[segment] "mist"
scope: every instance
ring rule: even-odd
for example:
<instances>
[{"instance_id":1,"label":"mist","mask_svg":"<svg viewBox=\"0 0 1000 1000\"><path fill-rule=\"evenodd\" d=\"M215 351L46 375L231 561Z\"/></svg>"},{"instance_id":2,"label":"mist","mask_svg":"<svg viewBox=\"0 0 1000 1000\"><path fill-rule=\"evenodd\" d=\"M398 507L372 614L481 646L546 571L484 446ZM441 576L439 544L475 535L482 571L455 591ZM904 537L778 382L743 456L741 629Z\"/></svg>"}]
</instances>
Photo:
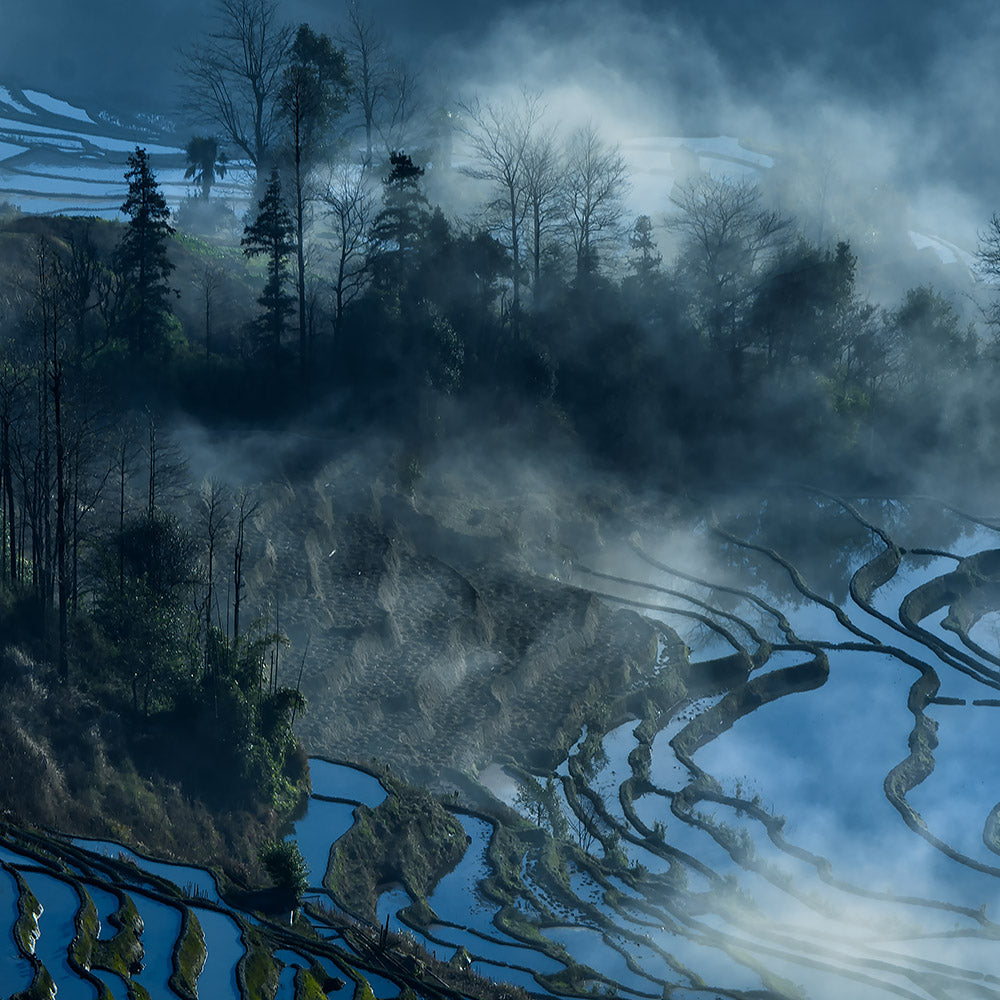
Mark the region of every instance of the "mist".
<instances>
[{"instance_id":1,"label":"mist","mask_svg":"<svg viewBox=\"0 0 1000 1000\"><path fill-rule=\"evenodd\" d=\"M546 995L786 997L995 995L1000 797L989 763L1000 684L999 434L992 285L977 274L976 249L995 206L990 154L1000 136L986 99L1000 82L991 47L1000 15L982 0L961 0L946 11L897 1L824 4L617 0L418 5L376 0L365 8L420 80L421 121L363 167L362 127L330 143L348 178L368 178L356 284L342 302L329 186L314 198L324 213L293 263L295 227L275 213L271 257L245 254L256 193L179 196L184 145L200 126L184 117L180 55L214 29L211 4L154 8L3 0L0 86L41 91L91 111L149 115L176 183L162 209L163 284L149 291L128 264L129 212L100 219L3 211L0 236L0 757L26 763L0 775L0 804L19 825L76 830L225 871L224 907L235 928L267 895L261 849L344 795L310 786L310 771L362 768L389 803L343 810L343 831L319 836L311 882L280 901L281 932L257 919L255 944L285 988L332 989L338 967L418 991L426 968L449 996L498 996L463 964ZM609 158L621 203L590 247L571 212L521 244L475 143L488 109L521 109L567 159L582 135ZM287 0L280 17L335 36L343 12L315 0ZM739 240L698 243L699 225L717 208L748 221ZM96 888L136 890L130 869L86 868ZM291 934L313 966L288 973ZM197 227L213 206L226 225ZM290 197L293 172L271 178Z\"/></svg>"}]
</instances>

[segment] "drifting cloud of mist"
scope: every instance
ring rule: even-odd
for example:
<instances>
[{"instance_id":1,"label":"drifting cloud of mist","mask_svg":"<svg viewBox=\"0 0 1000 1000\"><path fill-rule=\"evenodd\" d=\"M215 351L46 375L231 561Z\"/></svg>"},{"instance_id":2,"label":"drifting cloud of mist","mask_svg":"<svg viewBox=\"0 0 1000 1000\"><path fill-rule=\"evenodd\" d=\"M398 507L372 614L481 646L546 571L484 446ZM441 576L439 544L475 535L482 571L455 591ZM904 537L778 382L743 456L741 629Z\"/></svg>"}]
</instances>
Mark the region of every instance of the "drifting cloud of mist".
<instances>
[{"instance_id":1,"label":"drifting cloud of mist","mask_svg":"<svg viewBox=\"0 0 1000 1000\"><path fill-rule=\"evenodd\" d=\"M696 15L683 4L655 10L648 5L610 0L558 0L505 10L478 34L457 29L431 46L429 63L454 92L499 102L515 99L521 88L541 93L549 118L563 132L592 121L607 140L624 144L647 137L728 135L741 138L751 149L773 155L778 166L759 177L785 212L796 217L806 238L825 245L848 238L864 267L875 262L878 269L866 290L880 297L933 278L938 286L963 285L978 236L994 207L983 141L996 132L982 88L994 75L987 41L977 33L997 20L980 3L961 4L946 21L933 12L904 10L897 4L879 5L881 15L849 3L809 9L808 17L783 5L716 5L727 13ZM635 175L627 210L660 221L670 210L670 190L678 175L665 153L662 169ZM927 250L923 269L909 232L933 235L958 246ZM955 256L958 276L944 279L934 275L939 260ZM771 9L776 6L788 15L784 25Z\"/></svg>"},{"instance_id":2,"label":"drifting cloud of mist","mask_svg":"<svg viewBox=\"0 0 1000 1000\"><path fill-rule=\"evenodd\" d=\"M875 229L929 232L970 250L994 207L990 150L996 147L997 125L989 97L997 75L992 43L1000 15L982 0L963 0L943 10L895 1L805 5L782 0L757 5L724 0L708 5L681 0L666 7L651 0L513 0L484 9L447 0L417 7L394 0L371 0L363 6L379 21L391 46L419 71L431 105L474 96L500 101L526 89L542 92L551 119L565 132L592 121L612 143L652 136L732 135L774 155L780 164L779 202L803 221L804 236L823 243L849 237L859 253L882 251ZM5 83L51 90L66 99L111 110L177 112L179 51L213 29L213 7L184 0L168 8L97 3L82 7L59 0L9 0L0 56ZM628 211L658 218L668 211L671 176L636 177ZM289 22L309 21L318 30L336 35L344 8L311 0L285 0L278 9Z\"/></svg>"}]
</instances>

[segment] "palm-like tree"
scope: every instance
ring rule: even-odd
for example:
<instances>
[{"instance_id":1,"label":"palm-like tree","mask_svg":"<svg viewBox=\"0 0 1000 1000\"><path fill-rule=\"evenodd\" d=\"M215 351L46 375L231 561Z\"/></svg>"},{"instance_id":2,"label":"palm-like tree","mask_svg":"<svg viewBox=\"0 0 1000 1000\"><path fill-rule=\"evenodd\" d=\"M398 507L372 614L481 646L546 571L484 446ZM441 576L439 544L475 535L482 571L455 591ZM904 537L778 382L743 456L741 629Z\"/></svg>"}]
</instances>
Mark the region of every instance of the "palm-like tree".
<instances>
[{"instance_id":1,"label":"palm-like tree","mask_svg":"<svg viewBox=\"0 0 1000 1000\"><path fill-rule=\"evenodd\" d=\"M193 179L195 183L201 186L203 198L209 199L211 186L216 178L224 178L226 171L227 159L224 153L219 153L217 140L209 137L193 137L186 146L186 153L189 165L185 173L185 179Z\"/></svg>"}]
</instances>

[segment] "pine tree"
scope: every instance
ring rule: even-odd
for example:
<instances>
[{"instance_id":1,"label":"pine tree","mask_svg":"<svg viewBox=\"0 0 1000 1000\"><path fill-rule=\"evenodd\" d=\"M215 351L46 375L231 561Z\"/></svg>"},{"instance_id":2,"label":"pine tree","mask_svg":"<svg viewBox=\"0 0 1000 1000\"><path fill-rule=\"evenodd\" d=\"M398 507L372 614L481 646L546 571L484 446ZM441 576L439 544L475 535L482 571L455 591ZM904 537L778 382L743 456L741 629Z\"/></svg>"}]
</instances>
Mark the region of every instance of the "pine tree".
<instances>
[{"instance_id":1,"label":"pine tree","mask_svg":"<svg viewBox=\"0 0 1000 1000\"><path fill-rule=\"evenodd\" d=\"M130 219L116 250L116 268L125 286L125 298L122 322L130 351L136 355L159 349L163 344L170 310L168 298L172 291L167 281L175 265L169 260L167 250L168 241L175 231L169 224L169 209L156 181L145 149L137 146L135 152L129 156L125 178L129 185L128 195L120 210Z\"/></svg>"},{"instance_id":2,"label":"pine tree","mask_svg":"<svg viewBox=\"0 0 1000 1000\"><path fill-rule=\"evenodd\" d=\"M630 263L638 279L640 287L646 287L659 269L662 262L662 256L659 252L653 237L653 226L649 215L640 215L636 220L634 227L629 237L629 245L633 252L630 257Z\"/></svg>"},{"instance_id":3,"label":"pine tree","mask_svg":"<svg viewBox=\"0 0 1000 1000\"><path fill-rule=\"evenodd\" d=\"M383 208L373 222L371 237L374 250L372 263L375 283L384 290L398 291L415 269L417 262L417 251L425 233L430 216L427 200L420 189L419 182L425 171L413 163L410 156L402 152L391 152L390 157L391 171L383 180Z\"/></svg>"},{"instance_id":4,"label":"pine tree","mask_svg":"<svg viewBox=\"0 0 1000 1000\"><path fill-rule=\"evenodd\" d=\"M286 321L293 308L293 298L286 290L288 275L288 257L295 249L295 232L290 214L283 201L279 174L275 168L271 174L264 196L258 204L257 218L245 227L241 245L246 256L251 257L263 254L267 256L267 279L257 303L263 308L260 325L267 351L275 354L279 352Z\"/></svg>"}]
</instances>

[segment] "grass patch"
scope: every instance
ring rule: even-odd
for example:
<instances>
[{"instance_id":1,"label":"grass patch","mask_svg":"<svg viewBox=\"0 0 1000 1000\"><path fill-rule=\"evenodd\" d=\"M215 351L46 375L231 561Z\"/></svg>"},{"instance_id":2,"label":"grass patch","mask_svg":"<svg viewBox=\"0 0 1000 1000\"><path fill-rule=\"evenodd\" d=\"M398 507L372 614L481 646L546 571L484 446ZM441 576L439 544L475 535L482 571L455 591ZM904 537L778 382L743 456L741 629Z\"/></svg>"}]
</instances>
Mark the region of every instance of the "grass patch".
<instances>
[{"instance_id":1,"label":"grass patch","mask_svg":"<svg viewBox=\"0 0 1000 1000\"><path fill-rule=\"evenodd\" d=\"M237 967L237 977L240 984L243 1000L273 1000L278 990L280 969L260 935L251 928L244 928L244 937L246 950Z\"/></svg>"},{"instance_id":2,"label":"grass patch","mask_svg":"<svg viewBox=\"0 0 1000 1000\"><path fill-rule=\"evenodd\" d=\"M196 916L189 908L185 907L183 911L182 929L173 953L174 970L169 980L169 986L184 1000L198 1000L197 981L207 958L207 949L201 925Z\"/></svg>"},{"instance_id":3,"label":"grass patch","mask_svg":"<svg viewBox=\"0 0 1000 1000\"><path fill-rule=\"evenodd\" d=\"M127 980L142 961L144 952L141 940L142 922L131 896L123 895L117 911L108 920L117 930L114 936L108 940L94 939L92 950L92 967L114 972Z\"/></svg>"},{"instance_id":4,"label":"grass patch","mask_svg":"<svg viewBox=\"0 0 1000 1000\"><path fill-rule=\"evenodd\" d=\"M465 833L459 822L445 810L439 801L425 791L393 783L392 794L374 810L362 805L357 809L355 825L335 845L327 884L346 908L371 921L375 921L377 888L391 882L400 882L417 902L424 901L440 878L460 861L466 849Z\"/></svg>"}]
</instances>

